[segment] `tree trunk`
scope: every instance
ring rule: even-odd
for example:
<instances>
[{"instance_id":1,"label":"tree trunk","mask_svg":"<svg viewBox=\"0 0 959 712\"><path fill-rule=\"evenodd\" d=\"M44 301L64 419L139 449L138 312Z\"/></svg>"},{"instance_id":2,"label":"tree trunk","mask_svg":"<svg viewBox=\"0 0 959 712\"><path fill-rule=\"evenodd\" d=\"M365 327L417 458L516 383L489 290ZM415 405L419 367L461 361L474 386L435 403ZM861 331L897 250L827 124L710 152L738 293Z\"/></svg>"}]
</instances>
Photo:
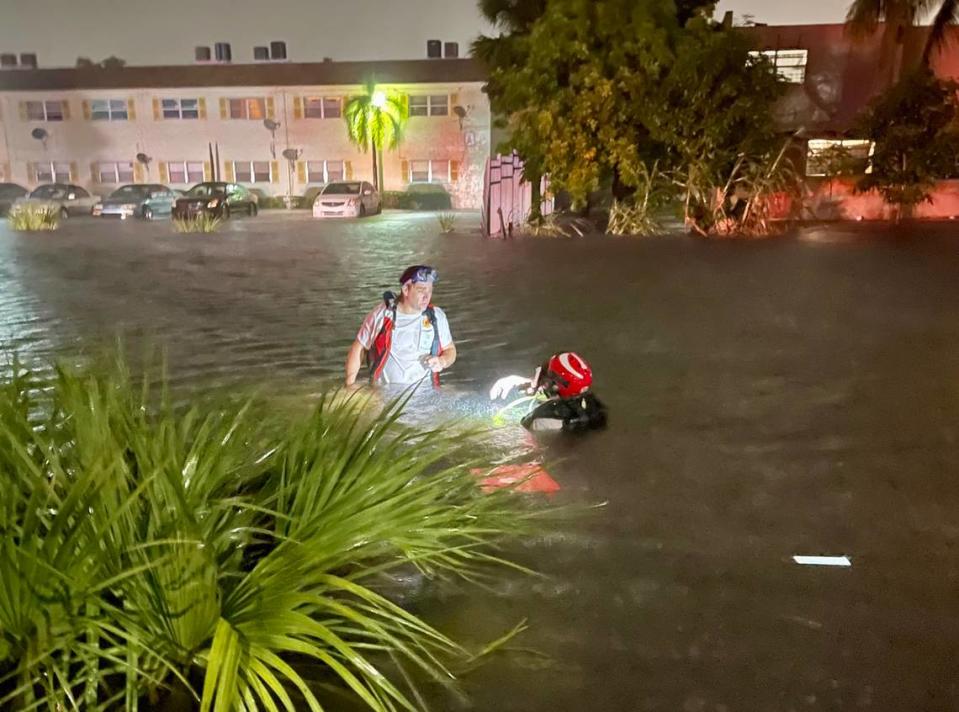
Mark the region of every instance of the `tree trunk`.
<instances>
[{"instance_id":1,"label":"tree trunk","mask_svg":"<svg viewBox=\"0 0 959 712\"><path fill-rule=\"evenodd\" d=\"M378 158L378 169L377 182L376 186L378 191L382 193L383 189L384 181L384 169L383 152L380 148Z\"/></svg>"},{"instance_id":2,"label":"tree trunk","mask_svg":"<svg viewBox=\"0 0 959 712\"><path fill-rule=\"evenodd\" d=\"M378 171L377 149L374 143L371 150L372 156L372 180L375 189L379 190Z\"/></svg>"},{"instance_id":3,"label":"tree trunk","mask_svg":"<svg viewBox=\"0 0 959 712\"><path fill-rule=\"evenodd\" d=\"M631 196L632 192L629 187L622 181L620 173L618 169L614 168L612 182L612 195L614 199L619 202L622 202Z\"/></svg>"},{"instance_id":4,"label":"tree trunk","mask_svg":"<svg viewBox=\"0 0 959 712\"><path fill-rule=\"evenodd\" d=\"M541 191L541 176L537 174L531 174L523 177L530 182L531 187L530 210L528 222L532 224L541 224L543 219L541 208L541 202L542 198Z\"/></svg>"}]
</instances>

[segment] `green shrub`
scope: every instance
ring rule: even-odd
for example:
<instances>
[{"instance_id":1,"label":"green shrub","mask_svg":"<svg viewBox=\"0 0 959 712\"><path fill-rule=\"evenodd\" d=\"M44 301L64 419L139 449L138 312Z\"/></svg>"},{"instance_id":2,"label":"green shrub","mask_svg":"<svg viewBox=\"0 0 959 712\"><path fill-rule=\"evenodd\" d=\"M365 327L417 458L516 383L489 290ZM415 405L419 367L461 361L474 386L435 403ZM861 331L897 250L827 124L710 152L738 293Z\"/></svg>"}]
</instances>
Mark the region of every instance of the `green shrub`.
<instances>
[{"instance_id":1,"label":"green shrub","mask_svg":"<svg viewBox=\"0 0 959 712\"><path fill-rule=\"evenodd\" d=\"M489 576L491 565L506 563L498 545L542 530L544 510L505 490L482 495L469 465L476 463L461 432L439 428L424 436L398 425L400 401L374 415L369 398L325 396L309 414L298 416L249 403L196 401L175 406L164 383L132 378L122 364L102 372L58 368L43 378L14 367L0 383L0 709L129 710L151 706L182 710L316 709L332 684L374 710L415 709L405 683L414 676L452 683L448 663L472 661L468 652L419 617L374 591L380 572L412 564L427 575ZM325 669L323 686L308 685L302 665ZM182 697L171 705L171 687Z\"/></svg>"},{"instance_id":2,"label":"green shrub","mask_svg":"<svg viewBox=\"0 0 959 712\"><path fill-rule=\"evenodd\" d=\"M175 231L179 233L211 233L215 232L219 229L223 222L221 218L206 213L202 213L192 218L176 218L171 221Z\"/></svg>"},{"instance_id":3,"label":"green shrub","mask_svg":"<svg viewBox=\"0 0 959 712\"><path fill-rule=\"evenodd\" d=\"M387 209L420 210L450 210L452 206L451 197L442 186L425 184L426 185L412 185L405 191L386 191L382 193L383 207Z\"/></svg>"},{"instance_id":4,"label":"green shrub","mask_svg":"<svg viewBox=\"0 0 959 712\"><path fill-rule=\"evenodd\" d=\"M11 229L19 231L46 231L55 230L59 227L60 217L59 209L49 207L28 204L24 205L15 205L9 210L8 219Z\"/></svg>"}]
</instances>

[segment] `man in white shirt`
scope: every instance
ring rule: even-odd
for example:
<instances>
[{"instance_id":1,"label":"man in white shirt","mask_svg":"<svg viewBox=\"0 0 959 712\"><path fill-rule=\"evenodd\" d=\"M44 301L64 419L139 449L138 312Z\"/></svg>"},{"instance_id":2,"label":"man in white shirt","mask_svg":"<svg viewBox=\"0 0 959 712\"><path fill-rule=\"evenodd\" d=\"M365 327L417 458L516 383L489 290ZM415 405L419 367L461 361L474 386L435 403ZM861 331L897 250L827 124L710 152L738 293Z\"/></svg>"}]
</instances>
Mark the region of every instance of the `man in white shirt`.
<instances>
[{"instance_id":1,"label":"man in white shirt","mask_svg":"<svg viewBox=\"0 0 959 712\"><path fill-rule=\"evenodd\" d=\"M438 373L451 366L456 360L456 348L453 342L445 312L431 304L433 285L437 278L437 271L428 265L415 265L405 269L400 279L401 291L397 297L390 292L385 293L383 302L367 315L348 353L345 372L345 385L350 386L355 383L365 353L371 370L370 379L372 383L413 384L420 381L429 374L433 374L434 383L438 383Z\"/></svg>"}]
</instances>

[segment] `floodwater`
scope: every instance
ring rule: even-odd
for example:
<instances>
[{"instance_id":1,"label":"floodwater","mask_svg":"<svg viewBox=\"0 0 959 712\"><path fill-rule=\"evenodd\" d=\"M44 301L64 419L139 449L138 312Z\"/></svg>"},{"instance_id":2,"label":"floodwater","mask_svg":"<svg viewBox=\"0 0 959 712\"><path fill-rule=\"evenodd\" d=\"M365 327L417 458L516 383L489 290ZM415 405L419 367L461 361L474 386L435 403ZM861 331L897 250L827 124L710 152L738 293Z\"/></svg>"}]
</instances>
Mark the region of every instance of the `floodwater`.
<instances>
[{"instance_id":1,"label":"floodwater","mask_svg":"<svg viewBox=\"0 0 959 712\"><path fill-rule=\"evenodd\" d=\"M538 441L567 500L606 506L520 553L547 574L544 578L511 577L491 591L445 589L424 605L441 628L477 642L493 639L526 617L531 628L514 645L534 650L501 655L464 680L468 700L436 696L434 710L536 711L788 712L794 710L959 710L959 294L959 224L924 225L899 231L865 226L809 228L785 238L760 242L711 242L684 238L484 241L475 216L461 215L457 234L442 236L432 215L386 214L363 222L317 223L305 216L266 215L232 223L221 236L178 236L164 223L71 221L55 234L19 235L0 227L0 341L27 356L93 351L122 330L129 342L164 346L175 381L195 389L250 384L281 394L311 393L340 380L343 357L361 319L407 263L430 262L441 271L434 300L447 310L461 357L446 379L449 413L489 417L483 393L499 375L528 372L549 351L575 348L593 364L597 392L610 408L610 428L583 438ZM790 560L794 554L849 555L852 568L801 567Z\"/></svg>"}]
</instances>

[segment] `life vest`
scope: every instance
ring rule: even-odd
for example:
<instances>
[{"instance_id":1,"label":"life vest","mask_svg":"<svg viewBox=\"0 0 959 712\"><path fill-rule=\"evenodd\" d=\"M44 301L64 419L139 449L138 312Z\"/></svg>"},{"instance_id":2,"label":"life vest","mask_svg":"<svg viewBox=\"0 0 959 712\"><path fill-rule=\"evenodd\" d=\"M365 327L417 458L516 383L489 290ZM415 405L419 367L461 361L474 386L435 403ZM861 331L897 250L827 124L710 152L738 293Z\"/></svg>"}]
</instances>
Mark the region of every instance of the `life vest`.
<instances>
[{"instance_id":1,"label":"life vest","mask_svg":"<svg viewBox=\"0 0 959 712\"><path fill-rule=\"evenodd\" d=\"M379 381L386 364L392 344L392 338L397 316L397 298L393 292L388 291L383 294L385 312L382 325L367 353L367 362L370 372L370 383L373 384ZM434 305L431 302L422 314L428 319L433 329L433 339L430 352L430 356L440 356L442 352ZM432 380L434 387L438 387L440 383L439 374L433 371Z\"/></svg>"}]
</instances>

